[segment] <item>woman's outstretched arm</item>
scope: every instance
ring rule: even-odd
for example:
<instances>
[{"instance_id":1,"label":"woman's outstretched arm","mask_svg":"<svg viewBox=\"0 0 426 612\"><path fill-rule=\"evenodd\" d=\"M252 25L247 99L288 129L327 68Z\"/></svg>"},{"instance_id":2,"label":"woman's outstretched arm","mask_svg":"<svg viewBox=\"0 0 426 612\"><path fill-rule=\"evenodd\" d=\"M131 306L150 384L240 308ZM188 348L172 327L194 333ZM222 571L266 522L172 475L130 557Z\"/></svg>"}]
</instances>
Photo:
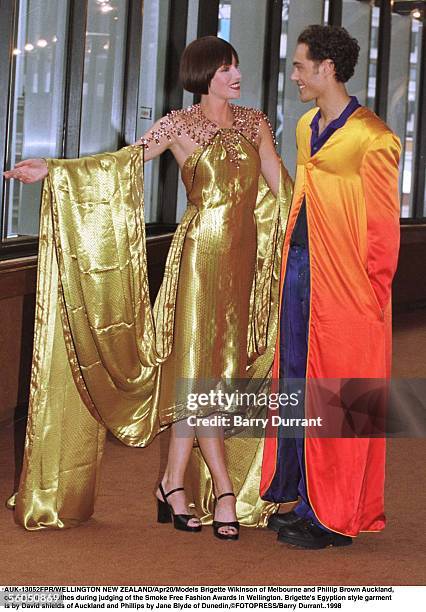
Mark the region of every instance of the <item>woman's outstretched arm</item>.
<instances>
[{"instance_id":1,"label":"woman's outstretched arm","mask_svg":"<svg viewBox=\"0 0 426 612\"><path fill-rule=\"evenodd\" d=\"M145 151L144 160L148 161L155 158L172 145L173 139L171 127L171 123L168 117L163 117L155 123L149 131L140 139L134 144L145 146ZM5 171L3 174L6 179L13 179L21 181L23 183L34 183L43 180L48 175L48 169L46 161L41 158L31 158L18 163L10 170Z\"/></svg>"}]
</instances>

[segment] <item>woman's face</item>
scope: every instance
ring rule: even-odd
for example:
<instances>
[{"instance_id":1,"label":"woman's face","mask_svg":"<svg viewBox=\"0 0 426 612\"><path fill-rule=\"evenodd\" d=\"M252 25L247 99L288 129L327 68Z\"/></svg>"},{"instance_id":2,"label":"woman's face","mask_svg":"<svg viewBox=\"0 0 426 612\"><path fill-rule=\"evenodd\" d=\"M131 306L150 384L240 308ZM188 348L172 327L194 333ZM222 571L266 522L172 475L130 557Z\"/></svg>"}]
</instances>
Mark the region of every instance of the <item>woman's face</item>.
<instances>
[{"instance_id":1,"label":"woman's face","mask_svg":"<svg viewBox=\"0 0 426 612\"><path fill-rule=\"evenodd\" d=\"M240 86L241 74L235 57L233 55L232 64L224 64L217 69L210 83L209 90L209 94L221 99L235 99L240 97Z\"/></svg>"}]
</instances>

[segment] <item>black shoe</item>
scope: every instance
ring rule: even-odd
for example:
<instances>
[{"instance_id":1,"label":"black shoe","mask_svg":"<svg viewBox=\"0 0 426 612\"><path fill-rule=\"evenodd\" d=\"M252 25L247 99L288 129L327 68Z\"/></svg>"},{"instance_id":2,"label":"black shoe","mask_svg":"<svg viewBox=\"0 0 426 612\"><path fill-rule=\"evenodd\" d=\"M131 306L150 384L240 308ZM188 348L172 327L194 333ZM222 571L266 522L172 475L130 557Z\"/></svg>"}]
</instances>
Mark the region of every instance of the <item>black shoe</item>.
<instances>
[{"instance_id":1,"label":"black shoe","mask_svg":"<svg viewBox=\"0 0 426 612\"><path fill-rule=\"evenodd\" d=\"M238 521L230 522L225 522L213 520L213 528L214 536L220 539L225 540L239 540L239 530L240 526ZM220 532L219 529L225 527L231 527L236 529L236 533L225 534ZM222 498L226 496L231 496L235 497L235 493L231 492L220 494L215 501L215 506L218 501Z\"/></svg>"},{"instance_id":2,"label":"black shoe","mask_svg":"<svg viewBox=\"0 0 426 612\"><path fill-rule=\"evenodd\" d=\"M281 527L286 527L294 524L303 519L293 511L285 513L277 513L270 516L268 520L267 527L272 530L278 532Z\"/></svg>"},{"instance_id":3,"label":"black shoe","mask_svg":"<svg viewBox=\"0 0 426 612\"><path fill-rule=\"evenodd\" d=\"M333 532L329 532L322 529L310 520L303 519L292 525L280 528L277 539L281 542L308 549L321 549L330 546L347 546L352 544L352 538Z\"/></svg>"},{"instance_id":4,"label":"black shoe","mask_svg":"<svg viewBox=\"0 0 426 612\"><path fill-rule=\"evenodd\" d=\"M175 529L190 532L200 532L203 525L191 526L187 524L191 519L198 518L193 515L181 514L174 514L172 506L167 501L167 497L168 497L175 492L183 490L185 488L180 487L173 489L166 494L160 482L159 489L163 498L163 502L157 498L158 511L157 518L158 523L169 523L173 522Z\"/></svg>"}]
</instances>

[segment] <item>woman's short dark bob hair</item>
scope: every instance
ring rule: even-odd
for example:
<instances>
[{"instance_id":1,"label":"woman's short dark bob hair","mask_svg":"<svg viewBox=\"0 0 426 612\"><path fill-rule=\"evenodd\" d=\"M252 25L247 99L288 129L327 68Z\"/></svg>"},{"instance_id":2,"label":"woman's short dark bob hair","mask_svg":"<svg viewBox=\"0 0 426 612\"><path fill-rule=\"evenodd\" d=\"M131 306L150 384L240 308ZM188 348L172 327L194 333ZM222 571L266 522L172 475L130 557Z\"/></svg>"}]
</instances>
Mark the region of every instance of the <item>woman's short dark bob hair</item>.
<instances>
[{"instance_id":1,"label":"woman's short dark bob hair","mask_svg":"<svg viewBox=\"0 0 426 612\"><path fill-rule=\"evenodd\" d=\"M208 94L209 85L217 69L223 65L231 65L234 57L238 65L239 61L237 52L231 44L224 40L215 36L206 36L197 39L190 43L185 49L182 55L180 65L180 79L184 89L192 93L199 94Z\"/></svg>"}]
</instances>

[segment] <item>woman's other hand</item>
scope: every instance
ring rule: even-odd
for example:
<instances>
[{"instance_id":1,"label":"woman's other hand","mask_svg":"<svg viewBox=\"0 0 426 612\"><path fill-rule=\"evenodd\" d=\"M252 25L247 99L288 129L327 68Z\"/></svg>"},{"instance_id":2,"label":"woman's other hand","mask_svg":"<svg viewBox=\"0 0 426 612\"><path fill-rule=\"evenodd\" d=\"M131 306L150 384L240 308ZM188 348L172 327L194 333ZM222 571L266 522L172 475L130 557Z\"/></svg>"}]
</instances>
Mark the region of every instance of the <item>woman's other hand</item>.
<instances>
[{"instance_id":1,"label":"woman's other hand","mask_svg":"<svg viewBox=\"0 0 426 612\"><path fill-rule=\"evenodd\" d=\"M4 172L4 177L7 179L15 179L20 181L23 183L34 183L44 179L48 175L48 170L46 160L37 158L38 159L30 159L19 162L14 168L8 171Z\"/></svg>"}]
</instances>

